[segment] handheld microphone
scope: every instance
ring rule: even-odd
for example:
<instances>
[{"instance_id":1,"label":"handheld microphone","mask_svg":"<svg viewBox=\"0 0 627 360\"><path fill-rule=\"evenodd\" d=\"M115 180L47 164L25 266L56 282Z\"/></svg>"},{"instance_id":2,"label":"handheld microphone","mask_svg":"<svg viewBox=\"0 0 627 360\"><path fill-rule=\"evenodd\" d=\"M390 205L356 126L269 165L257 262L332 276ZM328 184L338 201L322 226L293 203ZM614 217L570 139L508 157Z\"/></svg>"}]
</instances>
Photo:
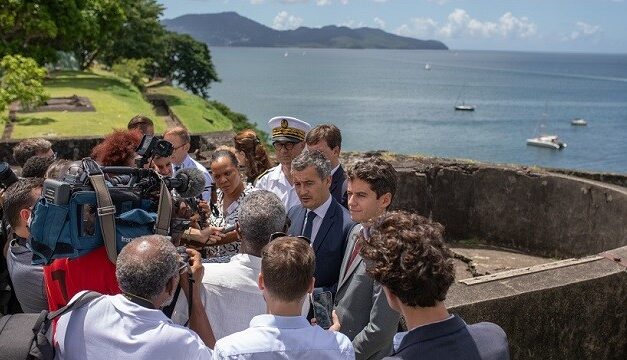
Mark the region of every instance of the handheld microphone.
<instances>
[{"instance_id":1,"label":"handheld microphone","mask_svg":"<svg viewBox=\"0 0 627 360\"><path fill-rule=\"evenodd\" d=\"M163 178L169 188L175 189L182 198L190 198L198 196L202 194L205 188L205 179L201 170L194 168L186 168L178 171L174 178Z\"/></svg>"}]
</instances>

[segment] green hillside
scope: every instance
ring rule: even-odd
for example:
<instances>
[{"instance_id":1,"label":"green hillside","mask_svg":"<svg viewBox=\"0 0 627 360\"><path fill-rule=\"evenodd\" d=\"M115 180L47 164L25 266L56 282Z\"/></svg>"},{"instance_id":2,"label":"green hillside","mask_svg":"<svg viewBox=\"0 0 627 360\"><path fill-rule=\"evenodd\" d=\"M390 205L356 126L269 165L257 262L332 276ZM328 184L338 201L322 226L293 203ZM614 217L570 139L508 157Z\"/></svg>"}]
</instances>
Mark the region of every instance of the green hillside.
<instances>
[{"instance_id":1,"label":"green hillside","mask_svg":"<svg viewBox=\"0 0 627 360\"><path fill-rule=\"evenodd\" d=\"M166 127L165 122L155 114L151 104L145 100L140 91L126 80L104 72L93 73L85 72L64 71L52 73L44 86L50 97L62 97L76 95L89 98L96 111L92 112L45 112L18 114L11 138L74 136L84 136L103 135L109 133L114 129L126 128L127 123L134 115L145 114L155 121L156 133L162 133ZM227 130L232 128L231 121L203 99L176 88L168 86L161 86L153 90L165 96L168 104L179 119L192 133Z\"/></svg>"}]
</instances>

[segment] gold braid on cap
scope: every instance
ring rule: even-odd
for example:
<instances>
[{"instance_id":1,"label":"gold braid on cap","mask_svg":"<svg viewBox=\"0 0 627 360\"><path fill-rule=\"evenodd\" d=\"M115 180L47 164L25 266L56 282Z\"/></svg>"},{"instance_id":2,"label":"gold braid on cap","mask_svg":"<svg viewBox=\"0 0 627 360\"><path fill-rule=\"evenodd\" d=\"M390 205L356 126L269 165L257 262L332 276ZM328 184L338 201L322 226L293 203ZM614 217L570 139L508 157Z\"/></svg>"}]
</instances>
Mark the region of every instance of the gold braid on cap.
<instances>
[{"instance_id":1,"label":"gold braid on cap","mask_svg":"<svg viewBox=\"0 0 627 360\"><path fill-rule=\"evenodd\" d=\"M305 131L299 129L288 127L276 127L278 128L273 128L272 133L272 137L283 136L287 136L296 138L300 140L300 141L304 141L305 137Z\"/></svg>"}]
</instances>

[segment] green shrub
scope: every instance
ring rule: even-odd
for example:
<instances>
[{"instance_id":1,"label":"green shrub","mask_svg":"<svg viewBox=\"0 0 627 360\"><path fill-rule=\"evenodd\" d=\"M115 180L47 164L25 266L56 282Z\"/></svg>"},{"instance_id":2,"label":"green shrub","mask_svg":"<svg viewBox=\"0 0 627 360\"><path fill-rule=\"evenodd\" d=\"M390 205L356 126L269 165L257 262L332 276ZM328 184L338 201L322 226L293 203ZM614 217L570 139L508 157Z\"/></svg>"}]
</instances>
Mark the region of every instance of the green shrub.
<instances>
[{"instance_id":1,"label":"green shrub","mask_svg":"<svg viewBox=\"0 0 627 360\"><path fill-rule=\"evenodd\" d=\"M14 101L19 101L24 109L30 109L44 102L49 97L44 90L43 81L46 75L46 69L39 66L35 60L19 55L6 55L0 61L0 111L3 111L7 105Z\"/></svg>"},{"instance_id":2,"label":"green shrub","mask_svg":"<svg viewBox=\"0 0 627 360\"><path fill-rule=\"evenodd\" d=\"M119 62L115 63L112 67L112 72L121 77L130 80L132 84L136 86L141 89L143 88L147 81L146 67L148 63L148 59L124 59Z\"/></svg>"}]
</instances>

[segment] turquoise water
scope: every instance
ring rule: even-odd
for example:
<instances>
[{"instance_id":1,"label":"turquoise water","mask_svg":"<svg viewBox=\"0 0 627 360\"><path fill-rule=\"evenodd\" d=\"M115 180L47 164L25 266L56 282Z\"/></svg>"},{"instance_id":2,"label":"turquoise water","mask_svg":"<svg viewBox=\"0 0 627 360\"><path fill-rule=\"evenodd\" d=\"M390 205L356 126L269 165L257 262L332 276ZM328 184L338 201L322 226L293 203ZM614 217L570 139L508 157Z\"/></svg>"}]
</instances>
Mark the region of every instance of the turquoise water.
<instances>
[{"instance_id":1,"label":"turquoise water","mask_svg":"<svg viewBox=\"0 0 627 360\"><path fill-rule=\"evenodd\" d=\"M253 121L263 125L274 115L296 116L313 124L331 122L339 126L344 134L343 148L348 151L383 149L401 153L411 153L486 161L612 172L627 173L627 55L522 53L518 52L354 50L332 49L212 48L212 56L222 82L212 86L211 98L224 102L236 111L244 113ZM558 151L527 146L524 140L535 135L539 129L559 135L569 146L564 150ZM477 107L475 112L456 112L453 108L458 98ZM572 127L569 122L577 116L588 120L588 127ZM425 63L431 64L431 71L425 70Z\"/></svg>"}]
</instances>

